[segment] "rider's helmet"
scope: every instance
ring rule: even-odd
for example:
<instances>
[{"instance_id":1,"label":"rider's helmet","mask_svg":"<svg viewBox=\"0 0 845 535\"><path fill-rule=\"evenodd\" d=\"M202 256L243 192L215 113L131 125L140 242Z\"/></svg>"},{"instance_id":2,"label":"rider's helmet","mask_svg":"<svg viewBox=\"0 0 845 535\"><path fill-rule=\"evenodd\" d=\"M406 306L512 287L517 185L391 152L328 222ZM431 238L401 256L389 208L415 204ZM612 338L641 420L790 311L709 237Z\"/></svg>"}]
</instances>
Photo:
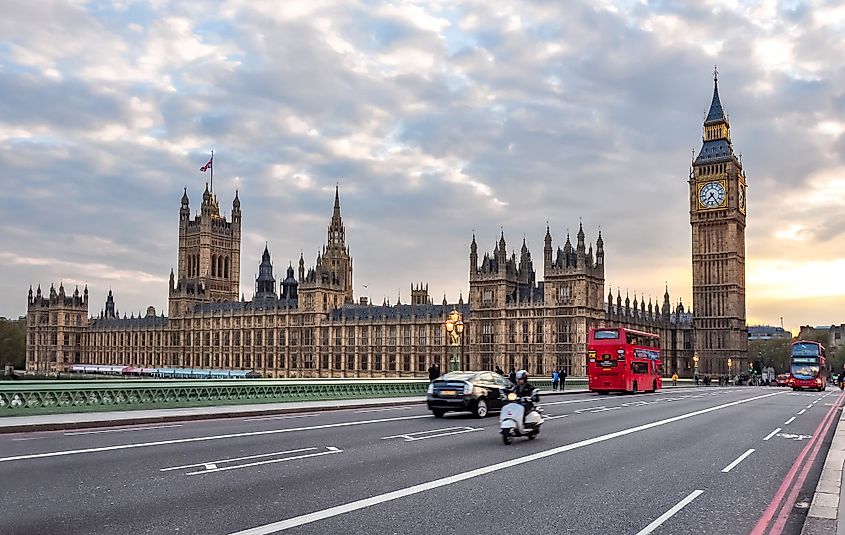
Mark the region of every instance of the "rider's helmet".
<instances>
[{"instance_id":1,"label":"rider's helmet","mask_svg":"<svg viewBox=\"0 0 845 535\"><path fill-rule=\"evenodd\" d=\"M528 375L526 370L520 370L515 374L515 378L517 381L521 380L525 380L527 383Z\"/></svg>"}]
</instances>

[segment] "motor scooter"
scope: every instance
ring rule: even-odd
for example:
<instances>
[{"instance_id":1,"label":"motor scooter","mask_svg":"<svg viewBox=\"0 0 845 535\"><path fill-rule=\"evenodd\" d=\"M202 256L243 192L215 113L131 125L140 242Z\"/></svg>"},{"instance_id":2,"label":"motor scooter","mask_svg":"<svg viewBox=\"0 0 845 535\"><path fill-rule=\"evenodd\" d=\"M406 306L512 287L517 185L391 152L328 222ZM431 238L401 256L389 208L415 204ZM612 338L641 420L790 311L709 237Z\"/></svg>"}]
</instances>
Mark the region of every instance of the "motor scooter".
<instances>
[{"instance_id":1,"label":"motor scooter","mask_svg":"<svg viewBox=\"0 0 845 535\"><path fill-rule=\"evenodd\" d=\"M511 445L512 437L526 436L529 440L533 440L539 434L541 425L543 423L542 410L537 403L539 389L535 389L530 396L519 398L514 392L502 393L503 401L509 402L502 407L499 418L500 429L504 445ZM526 406L531 407L526 415Z\"/></svg>"}]
</instances>

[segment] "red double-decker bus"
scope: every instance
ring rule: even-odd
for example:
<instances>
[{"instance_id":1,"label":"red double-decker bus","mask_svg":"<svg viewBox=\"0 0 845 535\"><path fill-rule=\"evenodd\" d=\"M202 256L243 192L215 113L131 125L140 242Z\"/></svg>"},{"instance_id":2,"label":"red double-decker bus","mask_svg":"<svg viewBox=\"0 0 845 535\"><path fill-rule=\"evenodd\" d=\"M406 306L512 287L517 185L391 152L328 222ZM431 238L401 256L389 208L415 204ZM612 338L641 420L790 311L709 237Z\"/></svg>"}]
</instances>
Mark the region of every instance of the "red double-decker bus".
<instances>
[{"instance_id":1,"label":"red double-decker bus","mask_svg":"<svg viewBox=\"0 0 845 535\"><path fill-rule=\"evenodd\" d=\"M791 342L790 349L790 376L786 384L796 390L803 389L823 391L827 386L828 372L824 345L815 341L800 341Z\"/></svg>"},{"instance_id":2,"label":"red double-decker bus","mask_svg":"<svg viewBox=\"0 0 845 535\"><path fill-rule=\"evenodd\" d=\"M662 387L660 345L659 336L651 333L621 328L590 329L588 344L588 387L590 391L605 395L612 391L629 392L647 391L653 392Z\"/></svg>"}]
</instances>

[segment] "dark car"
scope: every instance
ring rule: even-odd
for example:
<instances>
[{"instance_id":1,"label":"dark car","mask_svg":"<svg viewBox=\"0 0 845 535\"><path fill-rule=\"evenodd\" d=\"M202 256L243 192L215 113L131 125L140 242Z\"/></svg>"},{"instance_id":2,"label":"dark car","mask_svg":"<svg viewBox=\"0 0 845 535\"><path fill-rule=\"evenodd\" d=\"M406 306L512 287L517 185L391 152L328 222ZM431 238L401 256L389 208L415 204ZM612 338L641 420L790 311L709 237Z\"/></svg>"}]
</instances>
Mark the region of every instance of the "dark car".
<instances>
[{"instance_id":1,"label":"dark car","mask_svg":"<svg viewBox=\"0 0 845 535\"><path fill-rule=\"evenodd\" d=\"M500 390L511 386L510 382L501 375L491 372L454 371L447 373L431 382L428 390L427 403L428 407L437 418L442 417L447 411L471 411L476 417L483 418L492 410L496 411L500 410L503 404L500 398Z\"/></svg>"}]
</instances>

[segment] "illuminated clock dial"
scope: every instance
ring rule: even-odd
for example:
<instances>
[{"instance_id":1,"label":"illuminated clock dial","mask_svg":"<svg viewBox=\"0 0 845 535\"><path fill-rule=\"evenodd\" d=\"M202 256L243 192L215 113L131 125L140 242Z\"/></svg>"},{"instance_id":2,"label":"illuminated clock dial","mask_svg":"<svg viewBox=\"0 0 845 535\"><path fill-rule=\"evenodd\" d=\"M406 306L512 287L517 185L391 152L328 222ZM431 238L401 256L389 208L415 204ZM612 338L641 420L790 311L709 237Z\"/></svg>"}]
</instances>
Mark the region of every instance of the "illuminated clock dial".
<instances>
[{"instance_id":1,"label":"illuminated clock dial","mask_svg":"<svg viewBox=\"0 0 845 535\"><path fill-rule=\"evenodd\" d=\"M703 185L699 191L699 200L702 206L709 208L719 207L723 204L725 197L725 190L721 183L717 182L710 182Z\"/></svg>"}]
</instances>

